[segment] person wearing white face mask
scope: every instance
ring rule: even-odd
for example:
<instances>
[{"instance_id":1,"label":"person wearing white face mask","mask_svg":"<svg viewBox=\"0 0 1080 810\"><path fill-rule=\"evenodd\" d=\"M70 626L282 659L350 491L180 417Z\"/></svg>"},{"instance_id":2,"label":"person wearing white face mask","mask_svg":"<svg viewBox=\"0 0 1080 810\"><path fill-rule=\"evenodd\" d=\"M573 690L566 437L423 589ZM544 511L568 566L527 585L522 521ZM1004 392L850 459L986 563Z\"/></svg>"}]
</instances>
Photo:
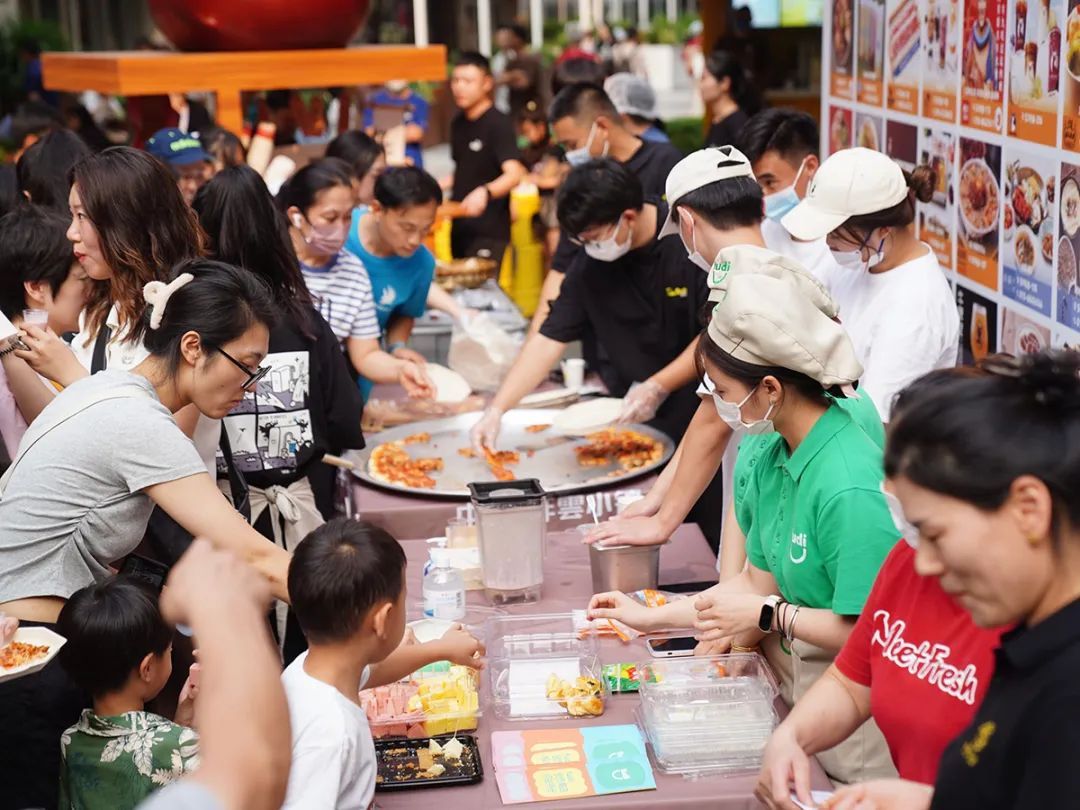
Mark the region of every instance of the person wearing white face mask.
<instances>
[{"instance_id":1,"label":"person wearing white face mask","mask_svg":"<svg viewBox=\"0 0 1080 810\"><path fill-rule=\"evenodd\" d=\"M583 249L568 271L559 296L539 332L528 338L518 358L480 421L472 428L471 437L476 449L495 448L502 414L543 381L568 344L591 332L612 361L603 371L601 377L613 396L625 396L632 409L626 421L647 421L677 440L682 436L698 403L694 391L693 343L700 329L700 312L707 302L706 278L688 260L678 239L656 239L668 209L659 199L644 196L638 179L624 166L611 159L594 160L571 171L557 196L560 226L581 242Z\"/></svg>"},{"instance_id":2,"label":"person wearing white face mask","mask_svg":"<svg viewBox=\"0 0 1080 810\"><path fill-rule=\"evenodd\" d=\"M713 382L723 420L760 436L743 498L754 517L745 541L750 562L739 575L689 599L658 608L646 608L617 591L592 597L589 618L615 618L647 633L665 627L693 627L705 643L748 650L764 638L783 639L789 646L793 701L797 702L834 659L853 627L883 561L899 537L881 488L884 474L882 449L839 401L857 396L853 386L863 372L850 339L831 313L835 310L827 295L810 296L794 274L777 276L753 271L751 256L742 257L747 268L729 278L696 349L699 373ZM861 780L894 773L885 742L872 724L863 725L846 743L819 756L827 773L836 781ZM789 666L778 644L765 648L771 664L780 671Z\"/></svg>"},{"instance_id":3,"label":"person wearing white face mask","mask_svg":"<svg viewBox=\"0 0 1080 810\"><path fill-rule=\"evenodd\" d=\"M820 165L818 156L820 139L817 123L810 115L793 109L771 108L760 112L753 116L740 133L736 145L751 163L754 175L762 190L765 218L762 222L762 235L770 248L798 262L828 287L834 275L839 269L823 237L808 241L794 240L780 223L781 219L797 205L805 195Z\"/></svg>"},{"instance_id":4,"label":"person wearing white face mask","mask_svg":"<svg viewBox=\"0 0 1080 810\"><path fill-rule=\"evenodd\" d=\"M913 234L916 201L930 201L935 181L934 169L922 165L909 174L887 155L860 147L835 153L821 165L808 189L805 199L782 219L782 225L797 239L812 240L824 237L841 269L829 279L829 289L839 304L840 314L867 371L861 383L887 423L896 393L932 369L954 366L958 355L959 319L952 293L932 251Z\"/></svg>"},{"instance_id":5,"label":"person wearing white face mask","mask_svg":"<svg viewBox=\"0 0 1080 810\"><path fill-rule=\"evenodd\" d=\"M800 250L787 254L794 242L785 234L776 244L764 236L762 218L762 191L746 157L737 148L725 146L699 150L680 161L667 178L666 197L675 208L661 234L679 234L691 261L708 274L709 287L722 287L731 274L741 272L750 265L777 275L797 273L808 297L828 295L820 282L815 282L799 262ZM735 534L729 539L729 526L735 526L728 513L735 488L734 470L740 430L734 432L721 420L709 399L710 389L705 385L698 389L703 400L677 452L647 496L589 535L587 541L645 545L665 542L698 503L707 498L706 489L723 462L723 500L715 507L723 518L723 551L719 563L722 578L737 574L745 564L741 539ZM868 400L860 405L867 425L880 421Z\"/></svg>"},{"instance_id":6,"label":"person wearing white face mask","mask_svg":"<svg viewBox=\"0 0 1080 810\"><path fill-rule=\"evenodd\" d=\"M369 277L361 261L344 247L350 226L354 201L348 164L334 158L325 158L304 167L286 181L274 201L288 221L291 240L305 281L317 308L330 325L356 372L372 382L401 384L411 396L432 397L434 388L422 365L411 360L393 357L379 347L381 332Z\"/></svg>"}]
</instances>

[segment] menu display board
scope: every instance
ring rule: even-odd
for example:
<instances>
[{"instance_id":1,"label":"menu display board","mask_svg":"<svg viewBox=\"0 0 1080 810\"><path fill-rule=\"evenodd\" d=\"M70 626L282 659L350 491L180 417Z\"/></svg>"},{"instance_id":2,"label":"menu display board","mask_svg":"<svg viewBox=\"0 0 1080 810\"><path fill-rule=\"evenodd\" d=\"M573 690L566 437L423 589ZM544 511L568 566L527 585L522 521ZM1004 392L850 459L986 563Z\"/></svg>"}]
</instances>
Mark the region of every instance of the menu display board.
<instances>
[{"instance_id":1,"label":"menu display board","mask_svg":"<svg viewBox=\"0 0 1080 810\"><path fill-rule=\"evenodd\" d=\"M880 149L906 169L928 164L935 172L933 199L916 205L915 231L934 253L955 294L963 324L960 342L964 363L996 351L1027 352L1051 345L1080 347L1080 0L916 0L918 25L913 31L911 0L884 0L884 98L879 106L856 86L840 97L828 86L822 100L822 148L830 154L849 145ZM854 19L845 21L855 32L854 84L861 80L881 7L866 0L852 0ZM824 48L826 75L835 74L832 49ZM826 14L824 42L834 42L831 16Z\"/></svg>"},{"instance_id":2,"label":"menu display board","mask_svg":"<svg viewBox=\"0 0 1080 810\"><path fill-rule=\"evenodd\" d=\"M1002 132L1003 116L1003 96L1005 81L1005 36L1007 0L965 0L961 68L961 124L996 134Z\"/></svg>"},{"instance_id":3,"label":"menu display board","mask_svg":"<svg viewBox=\"0 0 1080 810\"><path fill-rule=\"evenodd\" d=\"M920 53L921 31L918 0L889 0L886 4L886 106L893 111L917 115L919 111L919 82L921 62Z\"/></svg>"},{"instance_id":4,"label":"menu display board","mask_svg":"<svg viewBox=\"0 0 1080 810\"><path fill-rule=\"evenodd\" d=\"M1080 0L1068 0L1068 12L1064 25L1064 41L1062 57L1062 72L1060 79L1063 85L1062 138L1062 146L1066 149L1080 152Z\"/></svg>"},{"instance_id":5,"label":"menu display board","mask_svg":"<svg viewBox=\"0 0 1080 810\"><path fill-rule=\"evenodd\" d=\"M926 0L926 12L922 44L923 115L938 121L955 123L957 119L957 103L959 60L960 19L959 11L961 4L955 0Z\"/></svg>"},{"instance_id":6,"label":"menu display board","mask_svg":"<svg viewBox=\"0 0 1080 810\"><path fill-rule=\"evenodd\" d=\"M1065 0L1015 0L1010 20L1006 61L1009 75L1007 135L1051 146L1057 145L1059 93L1061 82L1062 31L1059 24L1065 17Z\"/></svg>"},{"instance_id":7,"label":"menu display board","mask_svg":"<svg viewBox=\"0 0 1080 810\"><path fill-rule=\"evenodd\" d=\"M934 250L940 265L945 269L950 270L955 268L953 256L955 245L954 236L956 229L954 178L956 165L957 137L948 129L925 127L920 132L919 163L934 167L936 182L933 198L929 203L918 203L917 221L919 237Z\"/></svg>"},{"instance_id":8,"label":"menu display board","mask_svg":"<svg viewBox=\"0 0 1080 810\"><path fill-rule=\"evenodd\" d=\"M1080 332L1080 279L1078 275L1078 258L1080 254L1080 166L1062 162L1060 172L1061 180L1057 212L1059 228L1058 234L1056 275L1058 304L1056 321L1061 325Z\"/></svg>"},{"instance_id":9,"label":"menu display board","mask_svg":"<svg viewBox=\"0 0 1080 810\"><path fill-rule=\"evenodd\" d=\"M881 151L884 144L883 131L884 120L879 116L859 112L855 117L855 146Z\"/></svg>"},{"instance_id":10,"label":"menu display board","mask_svg":"<svg viewBox=\"0 0 1080 810\"><path fill-rule=\"evenodd\" d=\"M978 140L961 137L959 143L959 162L957 194L959 222L957 234L957 269L959 273L992 290L998 290L998 260L999 220L1001 208L1001 147Z\"/></svg>"},{"instance_id":11,"label":"menu display board","mask_svg":"<svg viewBox=\"0 0 1080 810\"><path fill-rule=\"evenodd\" d=\"M855 44L854 11L853 0L831 0L832 6L830 33L831 93L834 97L847 100L854 99L854 88L853 75Z\"/></svg>"},{"instance_id":12,"label":"menu display board","mask_svg":"<svg viewBox=\"0 0 1080 810\"><path fill-rule=\"evenodd\" d=\"M1056 220L1057 160L1034 154L1020 147L1006 146L1002 212L1002 290L1007 297L1049 317L1053 290Z\"/></svg>"},{"instance_id":13,"label":"menu display board","mask_svg":"<svg viewBox=\"0 0 1080 810\"><path fill-rule=\"evenodd\" d=\"M857 101L877 108L883 104L883 76L885 21L885 11L884 0L860 0L858 15L858 41L857 64L858 69L857 92Z\"/></svg>"},{"instance_id":14,"label":"menu display board","mask_svg":"<svg viewBox=\"0 0 1080 810\"><path fill-rule=\"evenodd\" d=\"M828 118L829 123L828 136L828 153L831 154L842 149L851 148L853 144L852 132L853 128L853 117L851 109L840 107L831 107Z\"/></svg>"}]
</instances>

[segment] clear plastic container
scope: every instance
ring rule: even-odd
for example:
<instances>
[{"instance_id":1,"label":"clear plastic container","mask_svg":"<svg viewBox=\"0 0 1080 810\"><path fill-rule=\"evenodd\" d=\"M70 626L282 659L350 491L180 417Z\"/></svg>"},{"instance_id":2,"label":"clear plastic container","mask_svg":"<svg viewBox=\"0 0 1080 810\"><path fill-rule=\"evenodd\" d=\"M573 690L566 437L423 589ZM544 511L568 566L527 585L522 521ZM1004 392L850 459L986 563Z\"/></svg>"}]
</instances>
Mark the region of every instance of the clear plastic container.
<instances>
[{"instance_id":1,"label":"clear plastic container","mask_svg":"<svg viewBox=\"0 0 1080 810\"><path fill-rule=\"evenodd\" d=\"M712 771L722 772L752 770L760 766L763 749L777 722L774 702L779 688L764 659L755 654L733 654L723 656L687 658L648 662L639 665L641 707L638 711L639 722L651 746L657 766L666 772L681 773Z\"/></svg>"},{"instance_id":2,"label":"clear plastic container","mask_svg":"<svg viewBox=\"0 0 1080 810\"><path fill-rule=\"evenodd\" d=\"M592 634L582 638L575 628L572 613L493 617L486 623L488 681L492 706L497 717L507 720L586 719L601 716L610 694L603 676L597 639ZM548 697L553 683L577 687L579 678L588 680L583 689L558 697Z\"/></svg>"},{"instance_id":3,"label":"clear plastic container","mask_svg":"<svg viewBox=\"0 0 1080 810\"><path fill-rule=\"evenodd\" d=\"M476 730L481 716L479 693L479 674L476 670L447 664L434 664L399 682L375 689L362 690L360 694L361 703L366 712L373 737L377 739L398 737L419 738Z\"/></svg>"}]
</instances>

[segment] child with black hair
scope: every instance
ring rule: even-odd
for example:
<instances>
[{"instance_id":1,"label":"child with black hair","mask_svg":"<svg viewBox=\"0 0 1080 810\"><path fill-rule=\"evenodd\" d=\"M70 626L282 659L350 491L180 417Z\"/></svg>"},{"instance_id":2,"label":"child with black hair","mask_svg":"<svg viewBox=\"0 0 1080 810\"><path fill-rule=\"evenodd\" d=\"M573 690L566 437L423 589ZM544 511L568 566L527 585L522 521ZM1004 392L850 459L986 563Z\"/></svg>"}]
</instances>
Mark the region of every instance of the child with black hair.
<instances>
[{"instance_id":1,"label":"child with black hair","mask_svg":"<svg viewBox=\"0 0 1080 810\"><path fill-rule=\"evenodd\" d=\"M389 168L382 172L375 183L374 198L369 206L360 206L354 211L346 248L361 259L370 279L377 318L387 352L399 359L424 364L425 358L406 346L416 319L424 315L434 275L435 258L423 242L435 224L437 208L442 200L442 191L435 178L422 169L410 166ZM371 381L361 378L361 389L366 399L371 389Z\"/></svg>"},{"instance_id":2,"label":"child with black hair","mask_svg":"<svg viewBox=\"0 0 1080 810\"><path fill-rule=\"evenodd\" d=\"M560 146L551 143L550 131L545 110L536 101L530 101L517 115L516 121L519 143L525 164L530 173L525 180L537 187L541 201L540 210L535 222L538 238L544 243L548 258L552 256L558 243L559 231L554 194L562 182L569 167L563 159L564 151Z\"/></svg>"},{"instance_id":3,"label":"child with black hair","mask_svg":"<svg viewBox=\"0 0 1080 810\"><path fill-rule=\"evenodd\" d=\"M16 326L22 325L24 309L42 310L48 313L48 327L56 334L77 331L79 314L86 302L89 290L87 274L75 259L65 235L69 220L54 211L34 205L22 205L0 219L0 311ZM47 386L24 362L9 353L0 355L0 429L9 457L13 458L29 422L54 395Z\"/></svg>"},{"instance_id":4,"label":"child with black hair","mask_svg":"<svg viewBox=\"0 0 1080 810\"><path fill-rule=\"evenodd\" d=\"M174 722L144 709L144 704L161 692L172 672L172 629L162 618L155 595L140 583L122 575L74 592L58 615L57 630L68 640L57 655L60 663L77 686L93 698L93 708L84 710L78 722L63 733L61 740L60 808L113 810L132 807L161 787L195 769L198 764L198 736L192 728L198 664L194 665L181 694Z\"/></svg>"},{"instance_id":5,"label":"child with black hair","mask_svg":"<svg viewBox=\"0 0 1080 810\"><path fill-rule=\"evenodd\" d=\"M373 798L376 774L375 751L366 715L359 703L359 690L391 683L428 664L441 660L476 667L484 647L465 631L455 626L440 640L424 644L404 643L406 616L406 556L400 544L384 530L368 523L338 518L313 531L297 548L289 573L289 588L297 618L310 647L285 670L282 680L288 700L292 734L292 761L285 810L338 807L367 809Z\"/></svg>"}]
</instances>

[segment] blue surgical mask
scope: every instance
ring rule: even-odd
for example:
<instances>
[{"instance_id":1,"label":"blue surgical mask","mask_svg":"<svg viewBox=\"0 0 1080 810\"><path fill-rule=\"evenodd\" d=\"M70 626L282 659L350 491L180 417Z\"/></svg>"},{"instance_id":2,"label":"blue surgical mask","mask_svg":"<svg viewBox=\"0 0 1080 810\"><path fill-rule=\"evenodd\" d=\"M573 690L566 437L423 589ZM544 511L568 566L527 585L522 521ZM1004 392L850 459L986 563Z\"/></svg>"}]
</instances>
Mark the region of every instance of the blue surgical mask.
<instances>
[{"instance_id":1,"label":"blue surgical mask","mask_svg":"<svg viewBox=\"0 0 1080 810\"><path fill-rule=\"evenodd\" d=\"M576 149L567 151L565 155L566 160L572 167L582 165L593 159L590 148L596 132L596 123L594 122L584 145ZM606 142L603 151L600 157L606 157L609 146Z\"/></svg>"},{"instance_id":2,"label":"blue surgical mask","mask_svg":"<svg viewBox=\"0 0 1080 810\"><path fill-rule=\"evenodd\" d=\"M801 201L795 190L805 166L805 158L800 166L793 183L787 187L764 197L764 213L767 218L778 221L795 207Z\"/></svg>"},{"instance_id":3,"label":"blue surgical mask","mask_svg":"<svg viewBox=\"0 0 1080 810\"><path fill-rule=\"evenodd\" d=\"M759 435L773 432L775 428L771 416L774 409L774 404L770 402L768 409L762 418L749 423L744 422L741 415L741 407L747 403L756 389L756 385L742 401L736 404L724 400L717 394L713 392L714 405L720 418L735 432L744 432L749 435Z\"/></svg>"}]
</instances>

